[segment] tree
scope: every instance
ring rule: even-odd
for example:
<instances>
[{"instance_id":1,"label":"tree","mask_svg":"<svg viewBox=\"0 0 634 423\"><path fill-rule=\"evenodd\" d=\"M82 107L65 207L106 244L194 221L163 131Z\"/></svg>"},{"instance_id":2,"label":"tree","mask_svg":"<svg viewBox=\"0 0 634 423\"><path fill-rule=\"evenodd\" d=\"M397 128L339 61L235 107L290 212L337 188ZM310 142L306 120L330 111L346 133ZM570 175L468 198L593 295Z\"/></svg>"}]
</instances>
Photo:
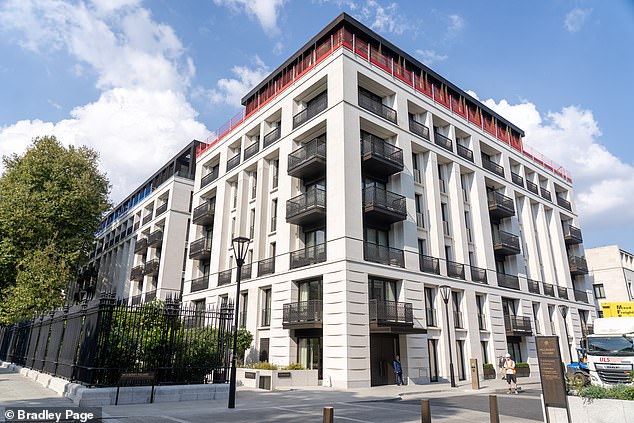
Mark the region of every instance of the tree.
<instances>
[{"instance_id":1,"label":"tree","mask_svg":"<svg viewBox=\"0 0 634 423\"><path fill-rule=\"evenodd\" d=\"M88 248L91 244L102 215L110 206L108 201L109 185L107 178L98 168L98 153L86 147L64 147L53 135L34 139L32 144L22 156L15 155L3 157L4 171L0 179L0 314L10 321L14 320L6 305L10 295L26 295L26 291L33 288L34 275L49 273L45 268L34 269L25 260L37 257L39 265L48 266L52 269L65 270L58 275L70 278L73 271L86 261ZM59 297L53 296L53 303L59 303Z\"/></svg>"},{"instance_id":2,"label":"tree","mask_svg":"<svg viewBox=\"0 0 634 423\"><path fill-rule=\"evenodd\" d=\"M237 347L236 345L237 353L237 357L243 357L243 363L244 361L244 355L247 349L250 348L252 342L254 338L253 334L245 328L239 328L237 334Z\"/></svg>"}]
</instances>

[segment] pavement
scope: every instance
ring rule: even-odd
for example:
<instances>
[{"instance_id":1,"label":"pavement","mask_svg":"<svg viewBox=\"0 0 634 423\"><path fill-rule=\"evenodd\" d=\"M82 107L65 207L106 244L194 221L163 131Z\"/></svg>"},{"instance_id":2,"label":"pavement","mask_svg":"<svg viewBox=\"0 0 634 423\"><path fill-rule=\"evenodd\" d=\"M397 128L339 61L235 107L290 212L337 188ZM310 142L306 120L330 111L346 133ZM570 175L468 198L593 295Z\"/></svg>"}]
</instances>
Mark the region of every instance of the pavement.
<instances>
[{"instance_id":1,"label":"pavement","mask_svg":"<svg viewBox=\"0 0 634 423\"><path fill-rule=\"evenodd\" d=\"M103 421L110 423L140 423L149 421L153 423L254 422L322 422L323 407L330 406L334 407L335 422L380 423L384 422L405 423L421 422L421 399L429 399L433 422L473 422L489 420L489 394L497 394L501 422L524 423L542 421L539 378L523 378L519 380L522 390L519 395L506 395L506 383L500 380L488 380L483 382L479 391L472 391L470 383L460 382L456 388L451 388L448 383L421 385L372 387L345 391L322 387L271 392L243 387L239 388L236 397L236 409L228 410L226 400L108 406L103 407ZM32 380L0 367L0 407L16 406L45 407L72 407L73 403Z\"/></svg>"}]
</instances>

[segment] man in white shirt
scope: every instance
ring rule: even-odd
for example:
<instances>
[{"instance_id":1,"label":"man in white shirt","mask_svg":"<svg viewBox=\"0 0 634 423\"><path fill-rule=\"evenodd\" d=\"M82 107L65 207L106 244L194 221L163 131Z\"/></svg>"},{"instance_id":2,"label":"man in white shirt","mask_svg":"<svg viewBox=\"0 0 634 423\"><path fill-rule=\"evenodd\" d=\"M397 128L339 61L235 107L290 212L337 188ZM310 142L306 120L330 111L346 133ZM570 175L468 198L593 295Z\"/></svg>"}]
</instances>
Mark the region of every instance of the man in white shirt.
<instances>
[{"instance_id":1,"label":"man in white shirt","mask_svg":"<svg viewBox=\"0 0 634 423\"><path fill-rule=\"evenodd\" d=\"M516 374L516 366L515 362L511 358L509 353L505 354L504 366L504 370L506 378L508 385L508 394L510 394L512 389L512 382L514 386L514 392L517 396L518 392Z\"/></svg>"}]
</instances>

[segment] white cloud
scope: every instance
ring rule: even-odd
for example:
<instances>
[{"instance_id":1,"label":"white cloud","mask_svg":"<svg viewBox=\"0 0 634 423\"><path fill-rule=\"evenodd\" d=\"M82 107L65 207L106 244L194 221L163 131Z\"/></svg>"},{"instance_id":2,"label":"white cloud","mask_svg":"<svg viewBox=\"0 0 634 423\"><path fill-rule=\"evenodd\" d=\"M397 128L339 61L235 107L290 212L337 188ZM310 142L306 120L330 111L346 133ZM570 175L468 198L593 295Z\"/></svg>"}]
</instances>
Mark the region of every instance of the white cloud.
<instances>
[{"instance_id":1,"label":"white cloud","mask_svg":"<svg viewBox=\"0 0 634 423\"><path fill-rule=\"evenodd\" d=\"M464 20L461 16L456 14L453 14L449 16L450 24L448 31L453 34L454 34L460 31L464 26Z\"/></svg>"},{"instance_id":2,"label":"white cloud","mask_svg":"<svg viewBox=\"0 0 634 423\"><path fill-rule=\"evenodd\" d=\"M228 7L237 12L243 12L251 17L256 18L264 30L268 31L274 34L279 33L279 28L277 22L280 11L286 1L287 0L213 0L216 5Z\"/></svg>"},{"instance_id":3,"label":"white cloud","mask_svg":"<svg viewBox=\"0 0 634 423\"><path fill-rule=\"evenodd\" d=\"M573 33L580 31L593 9L588 9L574 8L565 16L564 23L564 27L568 32Z\"/></svg>"},{"instance_id":4,"label":"white cloud","mask_svg":"<svg viewBox=\"0 0 634 423\"><path fill-rule=\"evenodd\" d=\"M0 128L0 154L21 153L35 136L54 134L65 144L86 145L94 148L101 154L101 166L107 172L113 186L111 198L116 202L127 194L192 139L204 139L208 132L204 125L196 121L197 114L185 97L195 70L193 64L172 28L153 19L149 11L138 6L137 1L131 0L68 3L56 0L28 1L13 0L0 5L0 26L24 48L43 54L54 54L58 51L66 52L78 62L70 66L75 75L83 75L89 67L96 76L96 86L101 92L98 99L88 104L75 107L68 118L57 122L45 122L36 119L20 121Z\"/></svg>"},{"instance_id":5,"label":"white cloud","mask_svg":"<svg viewBox=\"0 0 634 423\"><path fill-rule=\"evenodd\" d=\"M222 103L239 108L241 98L269 74L270 70L257 55L254 60L254 67L240 66L234 66L231 71L235 76L235 78L225 78L218 80L216 88L207 90L202 88L196 90L195 95L207 97L212 103Z\"/></svg>"},{"instance_id":6,"label":"white cloud","mask_svg":"<svg viewBox=\"0 0 634 423\"><path fill-rule=\"evenodd\" d=\"M448 57L447 55L442 55L433 50L427 49L423 50L416 50L416 56L425 64L429 66L434 63L439 62L445 61Z\"/></svg>"},{"instance_id":7,"label":"white cloud","mask_svg":"<svg viewBox=\"0 0 634 423\"><path fill-rule=\"evenodd\" d=\"M375 0L367 0L365 4L360 7L360 15L362 20L366 21L373 30L385 33L393 33L399 35L411 29L409 22L406 17L398 12L398 5L393 2L384 6ZM355 10L353 7L351 10Z\"/></svg>"},{"instance_id":8,"label":"white cloud","mask_svg":"<svg viewBox=\"0 0 634 423\"><path fill-rule=\"evenodd\" d=\"M484 103L526 131L525 142L556 162L560 163L572 173L577 208L585 228L598 235L604 228L629 227L634 216L634 210L631 206L634 195L634 167L613 154L600 142L601 132L591 110L583 109L577 106L567 106L556 112L540 113L534 104L527 101L517 104L511 104L504 100L497 102L489 98Z\"/></svg>"}]
</instances>

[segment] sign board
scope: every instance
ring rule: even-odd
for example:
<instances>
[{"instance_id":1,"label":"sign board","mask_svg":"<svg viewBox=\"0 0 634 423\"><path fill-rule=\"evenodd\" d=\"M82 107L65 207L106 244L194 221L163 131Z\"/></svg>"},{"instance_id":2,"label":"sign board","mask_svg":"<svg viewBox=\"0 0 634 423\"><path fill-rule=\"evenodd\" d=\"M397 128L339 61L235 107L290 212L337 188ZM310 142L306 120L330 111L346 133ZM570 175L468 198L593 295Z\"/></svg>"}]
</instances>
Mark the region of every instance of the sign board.
<instances>
[{"instance_id":1,"label":"sign board","mask_svg":"<svg viewBox=\"0 0 634 423\"><path fill-rule=\"evenodd\" d=\"M289 372L278 372L277 375L278 378L291 378L291 373Z\"/></svg>"},{"instance_id":2,"label":"sign board","mask_svg":"<svg viewBox=\"0 0 634 423\"><path fill-rule=\"evenodd\" d=\"M256 377L256 373L254 372L245 372L245 379L255 379Z\"/></svg>"},{"instance_id":3,"label":"sign board","mask_svg":"<svg viewBox=\"0 0 634 423\"><path fill-rule=\"evenodd\" d=\"M480 389L479 376L478 364L477 359L470 359L471 380L472 382L472 389L476 390Z\"/></svg>"},{"instance_id":4,"label":"sign board","mask_svg":"<svg viewBox=\"0 0 634 423\"><path fill-rule=\"evenodd\" d=\"M559 347L559 340L557 336L535 336L539 364L541 384L543 393L544 404L548 407L567 408L567 402L566 389L562 365L562 359Z\"/></svg>"},{"instance_id":5,"label":"sign board","mask_svg":"<svg viewBox=\"0 0 634 423\"><path fill-rule=\"evenodd\" d=\"M634 317L634 302L602 302L601 306L603 314L603 317Z\"/></svg>"}]
</instances>

